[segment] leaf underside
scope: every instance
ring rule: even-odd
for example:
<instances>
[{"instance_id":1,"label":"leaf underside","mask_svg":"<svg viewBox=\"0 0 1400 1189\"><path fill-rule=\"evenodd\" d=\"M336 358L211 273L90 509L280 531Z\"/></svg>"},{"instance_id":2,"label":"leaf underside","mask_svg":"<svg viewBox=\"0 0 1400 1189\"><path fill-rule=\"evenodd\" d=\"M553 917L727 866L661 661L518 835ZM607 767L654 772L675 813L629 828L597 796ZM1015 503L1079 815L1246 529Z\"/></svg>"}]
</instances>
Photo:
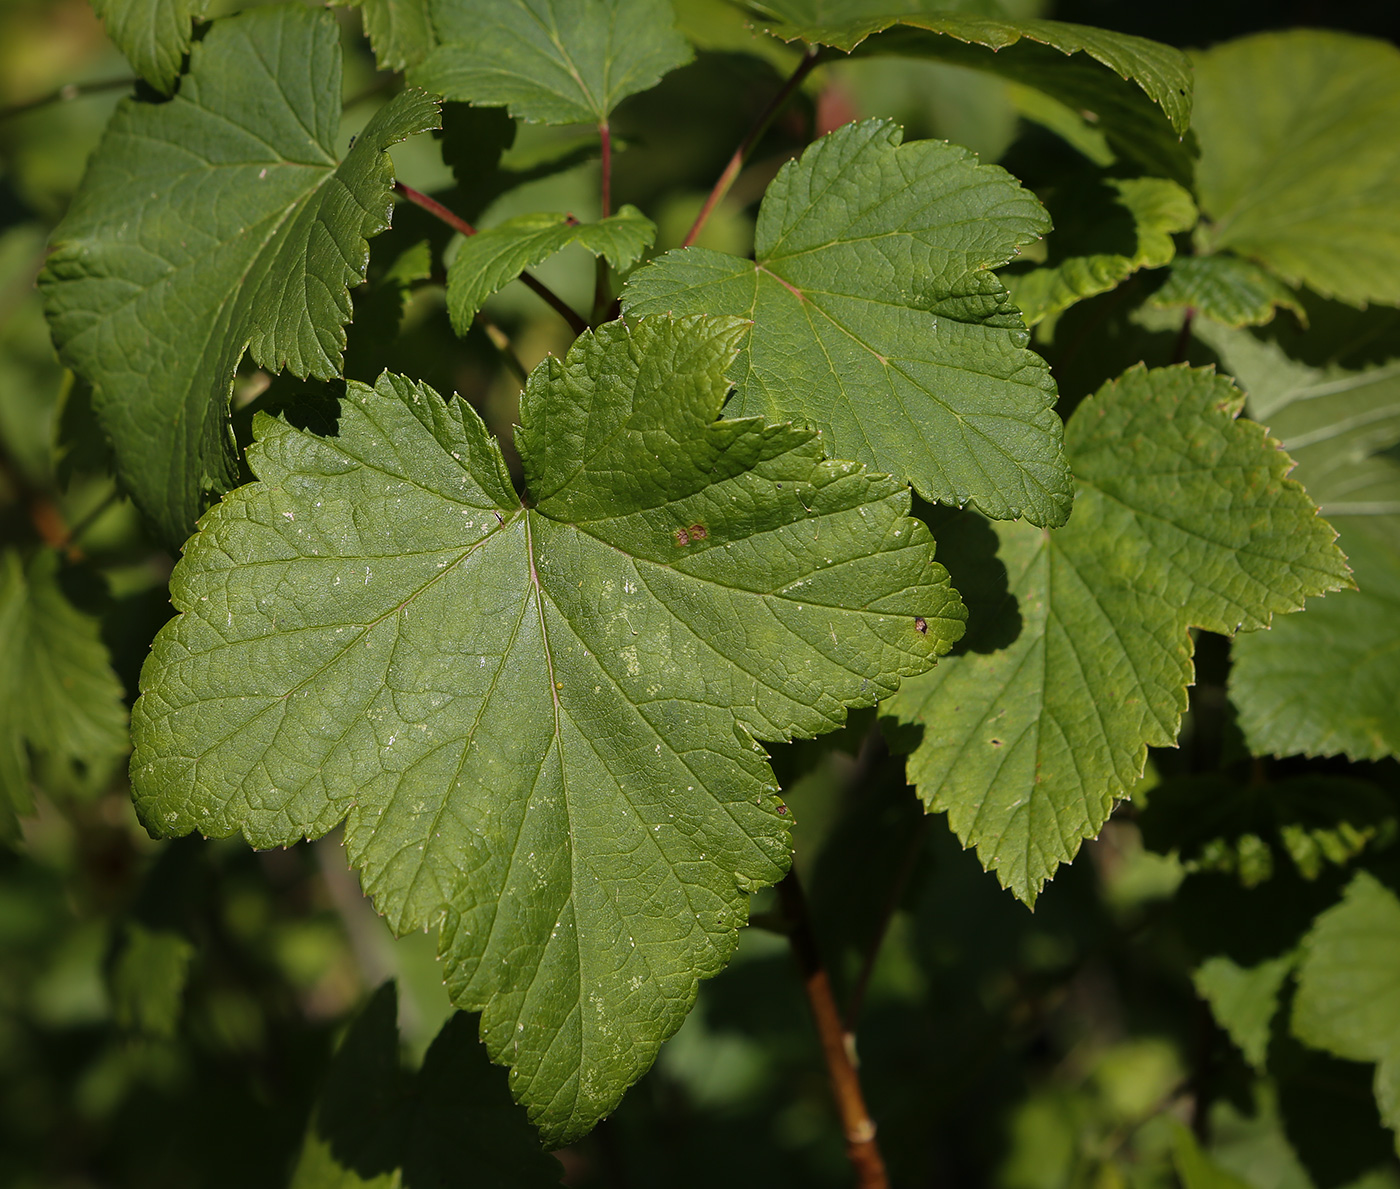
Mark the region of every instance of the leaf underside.
<instances>
[{"instance_id":1,"label":"leaf underside","mask_svg":"<svg viewBox=\"0 0 1400 1189\"><path fill-rule=\"evenodd\" d=\"M1066 444L1079 488L1074 514L1064 528L1047 532L1016 524L996 524L996 561L975 556L976 520L963 516L939 537L949 565L965 586L958 564L1005 569L1005 590L1000 607L974 608L965 651L905 685L882 709L895 736L921 731L908 762L908 776L931 811L946 811L953 830L1019 898L1032 903L1044 882L1098 829L1143 771L1147 747L1174 745L1192 676L1190 625L1225 634L1268 625L1272 615L1301 608L1305 597L1345 586L1349 573L1329 527L1298 484L1284 477L1291 463L1259 425L1236 419L1244 397L1227 380L1204 370L1137 368L1082 403L1067 426Z\"/></svg>"},{"instance_id":2,"label":"leaf underside","mask_svg":"<svg viewBox=\"0 0 1400 1189\"><path fill-rule=\"evenodd\" d=\"M613 1107L689 1011L698 981L725 966L747 914L747 893L779 880L789 864L788 822L760 742L828 731L932 663L960 635L965 612L920 523L907 517L908 488L849 462L824 462L817 434L753 419L715 421L740 325L728 320L653 319L632 330L612 322L536 368L523 397L518 441L528 488L526 507L513 495L499 450L469 407L387 373L373 390L350 384L337 438L319 438L263 416L249 460L261 481L232 493L206 517L171 580L178 616L157 638L134 716L133 789L143 822L162 834L242 832L257 847L325 833L344 817L347 848L368 892L397 932L438 925L453 1002L482 1012L481 1036L552 1147L577 1139Z\"/></svg>"},{"instance_id":3,"label":"leaf underside","mask_svg":"<svg viewBox=\"0 0 1400 1189\"><path fill-rule=\"evenodd\" d=\"M209 493L224 490L237 478L226 413L235 369L246 348L263 368L325 379L339 375L351 306L348 288L364 280L368 238L389 226L393 178L385 147L437 123L437 103L421 92L405 91L379 110L342 163L332 153L341 113L339 29L333 14L293 5L259 9L217 22L191 55L191 68L175 98L159 105L123 100L91 161L81 190L53 237L53 250L39 279L54 340L65 363L94 385L94 409L112 441L122 482L168 544L177 545L191 531Z\"/></svg>"},{"instance_id":4,"label":"leaf underside","mask_svg":"<svg viewBox=\"0 0 1400 1189\"><path fill-rule=\"evenodd\" d=\"M901 143L902 129L887 120L842 126L783 168L764 196L758 219L754 262L696 247L670 252L632 274L622 294L629 315L722 313L752 320L740 352L729 415L802 420L820 429L830 452L905 478L927 499L974 506L995 518L1025 517L1036 524L1061 524L1070 511L1072 484L1061 448L1062 426L1053 408L1055 389L1045 362L1028 348L1028 334L992 268L1005 264L1021 246L1050 230L1039 202L1003 171L944 141Z\"/></svg>"}]
</instances>

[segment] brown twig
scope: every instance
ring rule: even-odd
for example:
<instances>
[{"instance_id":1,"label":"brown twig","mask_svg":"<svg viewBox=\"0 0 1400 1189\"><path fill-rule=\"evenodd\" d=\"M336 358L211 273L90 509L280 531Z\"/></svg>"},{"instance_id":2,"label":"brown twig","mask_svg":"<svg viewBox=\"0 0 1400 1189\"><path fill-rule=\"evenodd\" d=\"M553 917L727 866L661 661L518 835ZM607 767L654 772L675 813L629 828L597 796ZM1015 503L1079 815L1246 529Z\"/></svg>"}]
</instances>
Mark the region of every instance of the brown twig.
<instances>
[{"instance_id":1,"label":"brown twig","mask_svg":"<svg viewBox=\"0 0 1400 1189\"><path fill-rule=\"evenodd\" d=\"M818 62L819 48L811 45L807 50L797 67L755 122L728 162L701 209L682 244L686 248L693 244L713 211L732 186L743 166L778 113Z\"/></svg>"},{"instance_id":2,"label":"brown twig","mask_svg":"<svg viewBox=\"0 0 1400 1189\"><path fill-rule=\"evenodd\" d=\"M812 1010L846 1142L848 1159L856 1173L858 1189L888 1189L889 1181L877 1141L875 1124L869 1116L852 1056L851 1038L844 1028L810 924L806 900L795 869L778 884L779 897L791 925L789 938Z\"/></svg>"},{"instance_id":3,"label":"brown twig","mask_svg":"<svg viewBox=\"0 0 1400 1189\"><path fill-rule=\"evenodd\" d=\"M0 122L53 104L69 102L84 97L113 90L130 88L138 81L132 76L84 84L67 84L48 94L0 108Z\"/></svg>"},{"instance_id":4,"label":"brown twig","mask_svg":"<svg viewBox=\"0 0 1400 1189\"><path fill-rule=\"evenodd\" d=\"M478 231L472 225L431 197L396 180L394 187L397 193L464 236L474 236ZM588 329L587 322L544 284L528 272L523 272L519 279L563 317L575 334L581 334Z\"/></svg>"}]
</instances>

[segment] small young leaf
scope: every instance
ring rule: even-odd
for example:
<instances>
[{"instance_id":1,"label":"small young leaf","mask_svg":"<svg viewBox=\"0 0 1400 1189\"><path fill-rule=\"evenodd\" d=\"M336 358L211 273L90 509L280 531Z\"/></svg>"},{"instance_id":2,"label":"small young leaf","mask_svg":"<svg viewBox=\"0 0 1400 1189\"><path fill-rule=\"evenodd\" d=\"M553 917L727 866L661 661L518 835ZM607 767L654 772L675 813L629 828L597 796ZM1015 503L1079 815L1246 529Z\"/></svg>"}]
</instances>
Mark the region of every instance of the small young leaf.
<instances>
[{"instance_id":1,"label":"small young leaf","mask_svg":"<svg viewBox=\"0 0 1400 1189\"><path fill-rule=\"evenodd\" d=\"M926 499L973 505L993 518L1025 517L1036 524L1062 524L1070 511L1072 484L1061 448L1062 425L1053 408L1055 386L1044 361L1027 348L1028 336L994 269L1051 226L1039 202L1006 173L941 140L901 144L902 131L890 121L873 120L841 127L783 168L764 196L756 232L756 262L695 248L672 251L633 273L622 294L628 313L730 314L753 320L741 351L731 415L804 420L820 428L830 452L906 478Z\"/></svg>"},{"instance_id":2,"label":"small young leaf","mask_svg":"<svg viewBox=\"0 0 1400 1189\"><path fill-rule=\"evenodd\" d=\"M668 72L691 61L691 49L676 29L668 0L427 0L440 45L410 75L412 83L451 99L486 106L508 106L511 114L529 121L556 124L604 122L621 99L652 87Z\"/></svg>"},{"instance_id":3,"label":"small young leaf","mask_svg":"<svg viewBox=\"0 0 1400 1189\"><path fill-rule=\"evenodd\" d=\"M1008 645L999 640L1005 609L970 628L967 653L947 660L933 673L907 682L884 709L899 724L925 730L908 763L909 776L930 810L948 812L951 828L1018 897L1032 903L1043 884L1104 822L1143 771L1147 747L1174 745L1192 676L1190 625L1225 634L1267 625L1273 615L1301 608L1304 598L1347 585L1349 575L1334 534L1298 484L1284 477L1292 463L1257 424L1235 420L1245 398L1225 378L1185 368L1133 369L1079 406L1067 427L1065 440L1079 489L1074 514L1064 528L1046 533L1017 523L994 525L1020 619L1020 634Z\"/></svg>"},{"instance_id":4,"label":"small young leaf","mask_svg":"<svg viewBox=\"0 0 1400 1189\"><path fill-rule=\"evenodd\" d=\"M1262 1072L1266 1061L1271 1024L1278 1010L1283 985L1297 962L1296 954L1289 953L1251 967L1242 967L1228 957L1217 955L1204 962L1191 976L1198 994L1210 1005L1212 1014L1253 1067Z\"/></svg>"},{"instance_id":5,"label":"small young leaf","mask_svg":"<svg viewBox=\"0 0 1400 1189\"><path fill-rule=\"evenodd\" d=\"M387 146L436 124L436 103L419 92L404 92L377 113L342 163L331 153L341 112L339 30L332 13L286 4L218 21L191 54L191 69L174 100L157 105L123 100L90 164L81 189L53 237L53 250L40 280L53 337L65 362L94 385L94 406L114 446L121 481L170 545L184 540L203 508L205 492L225 489L237 476L229 444L227 408L235 368L246 347L263 367L322 378L338 375L351 306L348 287L363 280L368 257L367 239L388 227L393 189Z\"/></svg>"},{"instance_id":6,"label":"small young leaf","mask_svg":"<svg viewBox=\"0 0 1400 1189\"><path fill-rule=\"evenodd\" d=\"M419 1070L404 1070L400 1060L396 988L391 981L380 988L349 1029L331 1061L290 1183L291 1189L394 1189L398 1187L470 1185L474 1189L531 1189L559 1184L559 1161L540 1151L538 1141L509 1097L503 1072L492 1067L476 1041L470 1019L460 1015L448 1020L431 1045Z\"/></svg>"},{"instance_id":7,"label":"small young leaf","mask_svg":"<svg viewBox=\"0 0 1400 1189\"><path fill-rule=\"evenodd\" d=\"M592 224L581 224L566 214L537 213L519 216L464 240L449 269L447 285L448 311L457 334L465 334L486 299L528 269L539 264L572 243L579 244L621 272L636 262L655 238L656 226L633 206L625 205L614 215Z\"/></svg>"},{"instance_id":8,"label":"small young leaf","mask_svg":"<svg viewBox=\"0 0 1400 1189\"><path fill-rule=\"evenodd\" d=\"M1197 178L1201 209L1211 222L1208 241L1212 250L1227 249L1260 262L1288 283L1356 304L1377 301L1400 304L1400 127L1394 115L1400 107L1400 49L1384 42L1316 29L1261 34L1217 47L1196 57L1197 97L1193 126L1202 149Z\"/></svg>"},{"instance_id":9,"label":"small young leaf","mask_svg":"<svg viewBox=\"0 0 1400 1189\"><path fill-rule=\"evenodd\" d=\"M1176 253L1171 235L1192 229L1197 214L1189 193L1172 181L1159 178L1096 178L1058 189L1046 202L1055 227L1048 239L1049 261L1043 266L1002 276L1028 327L1091 296L1111 290L1140 268L1156 268L1168 264Z\"/></svg>"},{"instance_id":10,"label":"small young leaf","mask_svg":"<svg viewBox=\"0 0 1400 1189\"><path fill-rule=\"evenodd\" d=\"M188 972L196 948L187 938L171 930L151 929L135 920L127 924L122 948L115 959L109 982L114 1015L120 1027L155 1037L173 1038L177 1031Z\"/></svg>"},{"instance_id":11,"label":"small young leaf","mask_svg":"<svg viewBox=\"0 0 1400 1189\"><path fill-rule=\"evenodd\" d=\"M361 9L365 35L369 38L379 69L398 71L420 63L437 43L429 17L429 0L342 0Z\"/></svg>"},{"instance_id":12,"label":"small young leaf","mask_svg":"<svg viewBox=\"0 0 1400 1189\"><path fill-rule=\"evenodd\" d=\"M103 21L108 35L126 56L138 74L155 89L169 95L174 89L185 54L190 50L192 21L205 16L210 0L92 0L93 9Z\"/></svg>"},{"instance_id":13,"label":"small young leaf","mask_svg":"<svg viewBox=\"0 0 1400 1189\"><path fill-rule=\"evenodd\" d=\"M522 400L518 443L529 491L523 506L513 492L498 448L470 407L387 373L373 390L350 383L337 438L320 438L262 416L249 462L262 481L232 493L204 519L171 580L179 616L158 635L134 718L133 790L143 822L161 834L242 834L256 846L284 845L347 821L345 842L367 890L398 932L440 924L453 1002L482 1012L481 1035L551 1146L577 1139L613 1108L689 1011L699 981L725 965L747 914L747 893L779 880L789 864L788 823L760 743L834 730L853 706L870 706L951 646L966 615L901 484L848 462L825 462L815 432L748 419L716 421L741 326L733 321L651 318L634 329L611 322L535 369Z\"/></svg>"},{"instance_id":14,"label":"small young leaf","mask_svg":"<svg viewBox=\"0 0 1400 1189\"><path fill-rule=\"evenodd\" d=\"M53 550L42 550L25 563L13 549L0 553L0 841L16 837L16 817L30 810L29 750L103 774L127 751L127 719L122 687L112 670L97 620L74 606L63 589L61 558Z\"/></svg>"},{"instance_id":15,"label":"small young leaf","mask_svg":"<svg viewBox=\"0 0 1400 1189\"><path fill-rule=\"evenodd\" d=\"M1229 327L1262 325L1272 321L1276 308L1288 308L1302 319L1304 312L1295 295L1289 288L1261 266L1227 253L1204 256L1183 256L1172 262L1167 281L1151 296L1150 303L1155 308L1187 308Z\"/></svg>"},{"instance_id":16,"label":"small young leaf","mask_svg":"<svg viewBox=\"0 0 1400 1189\"><path fill-rule=\"evenodd\" d=\"M1303 1042L1350 1060L1376 1062L1375 1093L1383 1122L1400 1134L1400 948L1400 899L1370 874L1361 871L1348 886L1340 903L1322 913L1304 940L1292 1020L1292 1032Z\"/></svg>"}]
</instances>

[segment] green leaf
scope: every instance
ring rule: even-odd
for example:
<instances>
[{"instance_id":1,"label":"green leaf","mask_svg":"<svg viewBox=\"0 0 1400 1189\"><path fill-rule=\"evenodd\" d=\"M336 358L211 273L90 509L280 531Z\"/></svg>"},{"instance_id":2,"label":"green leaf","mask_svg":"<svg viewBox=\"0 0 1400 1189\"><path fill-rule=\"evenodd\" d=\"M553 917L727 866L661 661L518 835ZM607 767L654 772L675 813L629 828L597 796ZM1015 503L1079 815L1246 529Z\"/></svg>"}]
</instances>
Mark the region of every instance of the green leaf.
<instances>
[{"instance_id":1,"label":"green leaf","mask_svg":"<svg viewBox=\"0 0 1400 1189\"><path fill-rule=\"evenodd\" d=\"M1301 319L1306 315L1292 290L1260 266L1229 253L1203 256L1184 256L1173 261L1167 280L1152 296L1149 304L1162 309L1185 308L1229 327L1268 324L1278 307L1290 309Z\"/></svg>"},{"instance_id":2,"label":"green leaf","mask_svg":"<svg viewBox=\"0 0 1400 1189\"><path fill-rule=\"evenodd\" d=\"M1037 524L1059 524L1068 516L1072 487L1061 449L1062 426L1053 409L1055 386L1044 361L1027 348L1028 337L993 268L1005 263L1050 227L1040 203L999 167L980 165L968 151L936 140L901 145L902 129L887 121L873 120L841 127L783 168L764 196L758 219L755 262L693 247L668 253L632 274L623 292L624 309L635 316L661 312L730 314L753 320L741 351L730 415L802 420L821 428L829 452L905 478L927 499L973 505L996 519L1023 516Z\"/></svg>"},{"instance_id":3,"label":"green leaf","mask_svg":"<svg viewBox=\"0 0 1400 1189\"><path fill-rule=\"evenodd\" d=\"M121 1027L156 1037L173 1038L177 1032L189 967L196 951L192 943L176 932L149 928L132 920L127 925L123 947L115 960L109 981L114 1016Z\"/></svg>"},{"instance_id":4,"label":"green leaf","mask_svg":"<svg viewBox=\"0 0 1400 1189\"><path fill-rule=\"evenodd\" d=\"M1209 1004L1213 1016L1254 1068L1262 1072L1266 1061L1271 1023L1278 1010L1281 991L1297 960L1297 955L1291 953L1244 968L1222 954L1209 958L1191 976L1198 994Z\"/></svg>"},{"instance_id":5,"label":"green leaf","mask_svg":"<svg viewBox=\"0 0 1400 1189\"><path fill-rule=\"evenodd\" d=\"M898 54L936 60L987 72L1042 91L1074 111L1089 115L1116 151L1186 185L1191 182L1191 153L1181 140L1191 122L1192 71L1184 53L1158 42L1097 28L1047 20L1012 21L994 17L936 11L891 16L891 6L854 3L812 5L801 0L755 6L785 22L768 30L785 40L799 40L861 55Z\"/></svg>"},{"instance_id":6,"label":"green leaf","mask_svg":"<svg viewBox=\"0 0 1400 1189\"><path fill-rule=\"evenodd\" d=\"M1400 899L1371 875L1362 871L1350 882L1340 902L1320 915L1303 942L1291 1029L1303 1042L1349 1060L1376 1062L1375 1089L1382 1120L1393 1130L1400 1131Z\"/></svg>"},{"instance_id":7,"label":"green leaf","mask_svg":"<svg viewBox=\"0 0 1400 1189\"><path fill-rule=\"evenodd\" d=\"M42 549L25 563L16 551L0 552L0 839L13 839L17 832L16 817L31 809L29 751L106 777L127 749L127 719L122 686L112 671L97 619L75 606L66 589L78 575L64 570L58 553Z\"/></svg>"},{"instance_id":8,"label":"green leaf","mask_svg":"<svg viewBox=\"0 0 1400 1189\"><path fill-rule=\"evenodd\" d=\"M1334 364L1311 366L1248 334L1205 325L1195 332L1213 347L1249 391L1251 405L1267 410L1270 426L1299 464L1296 475L1339 531L1358 589L1330 596L1297 620L1285 620L1271 630L1235 642L1229 688L1247 743L1256 754L1346 755L1356 760L1400 754L1400 667L1393 661L1400 644L1400 400L1400 360L1352 371Z\"/></svg>"},{"instance_id":9,"label":"green leaf","mask_svg":"<svg viewBox=\"0 0 1400 1189\"><path fill-rule=\"evenodd\" d=\"M436 123L436 103L419 92L404 92L379 111L340 164L332 154L341 108L339 30L333 14L292 5L260 9L216 23L191 55L191 69L175 98L159 105L123 100L88 168L82 187L53 238L53 251L39 281L62 360L93 384L95 409L113 442L122 483L169 544L182 541L203 509L205 492L226 489L237 477L229 439L227 409L234 371L245 349L266 369L327 378L338 375L351 306L348 287L364 280L368 238L389 226L393 178L385 147Z\"/></svg>"},{"instance_id":10,"label":"green leaf","mask_svg":"<svg viewBox=\"0 0 1400 1189\"><path fill-rule=\"evenodd\" d=\"M203 18L209 7L209 0L91 0L94 11L103 22L109 37L122 51L138 74L154 88L167 95L174 90L185 56L190 50L192 36L191 21Z\"/></svg>"},{"instance_id":11,"label":"green leaf","mask_svg":"<svg viewBox=\"0 0 1400 1189\"><path fill-rule=\"evenodd\" d=\"M360 8L365 35L370 41L378 65L381 70L401 71L422 61L437 43L429 17L429 0L342 0L348 4Z\"/></svg>"},{"instance_id":12,"label":"green leaf","mask_svg":"<svg viewBox=\"0 0 1400 1189\"><path fill-rule=\"evenodd\" d=\"M392 981L381 987L351 1026L330 1063L292 1179L290 1189L395 1189L399 1187L469 1185L474 1189L528 1189L559 1184L561 1170L557 1159L541 1151L537 1140L509 1098L502 1073L492 1067L477 1043L468 1017L458 1015L448 1021L430 1047L419 1070L406 1070L400 1063L396 989Z\"/></svg>"},{"instance_id":13,"label":"green leaf","mask_svg":"<svg viewBox=\"0 0 1400 1189\"><path fill-rule=\"evenodd\" d=\"M654 86L666 73L691 61L691 49L676 29L668 0L427 0L439 45L410 76L413 83L447 98L487 106L507 106L512 114L528 121L554 124L603 123L620 100Z\"/></svg>"},{"instance_id":14,"label":"green leaf","mask_svg":"<svg viewBox=\"0 0 1400 1189\"><path fill-rule=\"evenodd\" d=\"M1178 1122L1173 1121L1171 1125L1174 1164L1183 1189L1252 1189L1251 1182L1243 1179L1214 1161L1203 1151L1190 1131Z\"/></svg>"},{"instance_id":15,"label":"green leaf","mask_svg":"<svg viewBox=\"0 0 1400 1189\"><path fill-rule=\"evenodd\" d=\"M1400 304L1400 128L1394 116L1400 105L1400 49L1380 41L1316 29L1256 35L1217 47L1196 57L1196 111L1192 122L1202 148L1197 177L1200 205L1211 224L1204 239L1212 250L1226 249L1260 262L1292 286L1307 285L1319 293L1357 304L1375 301Z\"/></svg>"},{"instance_id":16,"label":"green leaf","mask_svg":"<svg viewBox=\"0 0 1400 1189\"><path fill-rule=\"evenodd\" d=\"M447 304L455 331L464 335L486 299L530 268L539 264L574 242L603 259L620 272L634 264L655 238L656 226L632 205L625 205L618 213L593 224L581 224L569 214L536 213L519 216L464 240L448 271Z\"/></svg>"},{"instance_id":17,"label":"green leaf","mask_svg":"<svg viewBox=\"0 0 1400 1189\"><path fill-rule=\"evenodd\" d=\"M1172 261L1175 251L1172 235L1193 228L1197 214L1189 193L1172 181L1158 178L1095 178L1059 188L1046 202L1055 228L1048 239L1048 263L1025 272L1002 274L1013 302L1021 311L1027 327L1086 298L1113 289L1139 269L1161 267Z\"/></svg>"},{"instance_id":18,"label":"green leaf","mask_svg":"<svg viewBox=\"0 0 1400 1189\"><path fill-rule=\"evenodd\" d=\"M551 1147L571 1142L612 1109L686 1015L700 979L718 972L731 956L750 892L779 880L789 864L788 822L760 743L828 731L929 665L961 633L964 611L901 484L847 462L825 462L814 432L750 419L716 421L740 327L732 321L649 319L633 330L611 322L535 369L522 400L518 443L528 489L524 507L512 491L499 450L471 408L387 373L373 390L350 383L336 438L320 438L262 416L249 462L262 481L232 493L202 521L171 581L178 617L158 635L134 718L133 790L143 822L159 833L243 834L255 846L284 845L346 822L346 847L376 905L397 932L439 925L453 1002L482 1012L481 1035Z\"/></svg>"},{"instance_id":19,"label":"green leaf","mask_svg":"<svg viewBox=\"0 0 1400 1189\"><path fill-rule=\"evenodd\" d=\"M923 735L908 762L908 774L930 811L947 811L952 829L1017 896L1031 903L1045 881L1097 831L1142 773L1148 746L1174 745L1192 676L1190 626L1225 634L1266 625L1273 615L1301 608L1304 598L1345 585L1348 572L1331 530L1298 484L1285 478L1291 462L1257 424L1237 419L1244 397L1221 376L1182 367L1157 370L1133 369L1082 403L1066 427L1066 445L1078 487L1074 514L1064 528L1047 532L1016 524L995 524L1012 603L987 607L970 623L965 654L944 661L934 673L906 682L883 713ZM954 575L975 523L938 534Z\"/></svg>"}]
</instances>

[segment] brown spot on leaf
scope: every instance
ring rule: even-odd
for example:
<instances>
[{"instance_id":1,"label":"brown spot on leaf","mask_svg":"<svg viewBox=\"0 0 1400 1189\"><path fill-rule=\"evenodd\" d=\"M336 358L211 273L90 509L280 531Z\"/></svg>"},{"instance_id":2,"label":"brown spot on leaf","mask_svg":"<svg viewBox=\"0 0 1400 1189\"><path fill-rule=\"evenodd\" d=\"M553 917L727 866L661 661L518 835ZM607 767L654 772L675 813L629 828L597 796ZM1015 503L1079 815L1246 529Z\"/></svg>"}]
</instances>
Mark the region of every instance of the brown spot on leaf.
<instances>
[{"instance_id":1,"label":"brown spot on leaf","mask_svg":"<svg viewBox=\"0 0 1400 1189\"><path fill-rule=\"evenodd\" d=\"M921 634L926 635L928 630L928 626L926 620L921 616L915 618L914 625L916 630Z\"/></svg>"},{"instance_id":2,"label":"brown spot on leaf","mask_svg":"<svg viewBox=\"0 0 1400 1189\"><path fill-rule=\"evenodd\" d=\"M689 531L685 528L679 528L675 534L675 540L677 547L686 547L690 542L690 538Z\"/></svg>"},{"instance_id":3,"label":"brown spot on leaf","mask_svg":"<svg viewBox=\"0 0 1400 1189\"><path fill-rule=\"evenodd\" d=\"M704 540L708 535L706 527L700 524L692 524L689 529L690 537L692 541Z\"/></svg>"}]
</instances>

